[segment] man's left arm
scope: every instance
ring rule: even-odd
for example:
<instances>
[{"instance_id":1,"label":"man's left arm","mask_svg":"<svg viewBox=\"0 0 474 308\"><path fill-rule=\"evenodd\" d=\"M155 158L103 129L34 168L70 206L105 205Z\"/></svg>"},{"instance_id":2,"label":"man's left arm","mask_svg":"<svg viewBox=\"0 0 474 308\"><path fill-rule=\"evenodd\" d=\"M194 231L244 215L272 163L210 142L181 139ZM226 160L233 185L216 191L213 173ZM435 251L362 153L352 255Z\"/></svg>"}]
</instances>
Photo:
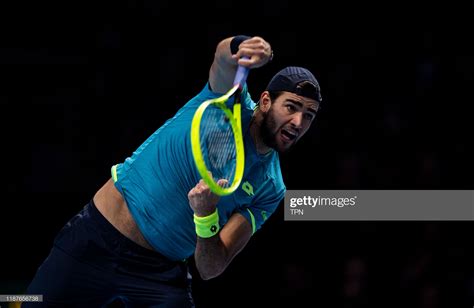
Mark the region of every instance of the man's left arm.
<instances>
[{"instance_id":1,"label":"man's left arm","mask_svg":"<svg viewBox=\"0 0 474 308\"><path fill-rule=\"evenodd\" d=\"M194 212L196 226L197 240L194 257L197 269L202 279L207 280L218 276L224 271L236 255L243 249L250 239L253 234L260 228L265 221L274 211L283 197L286 190L282 189L278 193L266 195L259 199L251 206L239 208L229 219L220 231L214 227L218 225L218 213L216 206L219 200L219 196L213 194L202 179L188 194L189 203Z\"/></svg>"},{"instance_id":2,"label":"man's left arm","mask_svg":"<svg viewBox=\"0 0 474 308\"><path fill-rule=\"evenodd\" d=\"M202 279L207 280L218 276L224 271L238 253L243 249L250 239L252 235L252 227L246 218L242 215L238 213L234 213L218 234L208 238L197 237L197 244L195 252L195 263Z\"/></svg>"},{"instance_id":3,"label":"man's left arm","mask_svg":"<svg viewBox=\"0 0 474 308\"><path fill-rule=\"evenodd\" d=\"M211 192L207 184L202 179L194 188L189 191L188 196L189 204L194 213L194 221L196 225L197 241L194 256L197 269L202 279L207 280L215 277L221 274L230 263L233 258L242 250L249 240L252 234L252 226L244 216L238 213L233 214L221 230L218 230L218 212L216 206L220 198L219 196ZM217 184L221 184L221 179Z\"/></svg>"}]
</instances>

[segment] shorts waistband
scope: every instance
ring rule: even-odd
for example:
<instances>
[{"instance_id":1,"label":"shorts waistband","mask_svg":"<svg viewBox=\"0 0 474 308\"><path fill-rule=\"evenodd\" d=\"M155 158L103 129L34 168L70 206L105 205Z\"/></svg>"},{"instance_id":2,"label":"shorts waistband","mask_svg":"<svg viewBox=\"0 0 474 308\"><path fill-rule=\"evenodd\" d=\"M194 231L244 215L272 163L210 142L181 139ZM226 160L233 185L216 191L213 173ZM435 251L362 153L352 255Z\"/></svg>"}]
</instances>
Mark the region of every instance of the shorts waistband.
<instances>
[{"instance_id":1,"label":"shorts waistband","mask_svg":"<svg viewBox=\"0 0 474 308\"><path fill-rule=\"evenodd\" d=\"M106 229L103 235L106 239L112 242L120 241L120 245L122 249L126 249L144 256L155 258L164 259L172 263L182 263L182 262L170 260L159 252L155 250L151 250L141 246L130 239L124 235L118 230L100 213L92 199L86 206L86 209L88 209L91 218L103 228Z\"/></svg>"}]
</instances>

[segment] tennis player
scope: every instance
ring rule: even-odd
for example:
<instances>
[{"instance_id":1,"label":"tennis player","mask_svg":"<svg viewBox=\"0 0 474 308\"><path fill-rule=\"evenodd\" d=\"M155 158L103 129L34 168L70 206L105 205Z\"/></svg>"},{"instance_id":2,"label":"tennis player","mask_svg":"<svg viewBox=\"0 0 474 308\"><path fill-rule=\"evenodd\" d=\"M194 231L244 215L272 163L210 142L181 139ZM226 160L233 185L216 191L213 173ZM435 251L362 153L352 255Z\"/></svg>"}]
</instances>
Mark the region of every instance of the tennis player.
<instances>
[{"instance_id":1,"label":"tennis player","mask_svg":"<svg viewBox=\"0 0 474 308\"><path fill-rule=\"evenodd\" d=\"M212 193L200 177L193 159L190 141L190 126L195 111L202 102L220 96L231 88L238 64L252 69L260 67L271 61L273 54L270 44L262 37L238 36L223 39L217 46L208 81L199 93L182 107L176 114L157 130L129 157L111 168L111 177L95 194L88 204L64 226L56 237L49 255L39 268L28 289L27 294L43 294L43 303L24 303L23 307L37 306L58 307L106 307L111 303L121 302L131 307L193 307L193 303L188 266L188 259L194 255L196 267L202 279L210 279L221 274L254 234L275 210L284 197L286 189L281 173L278 153L287 151L305 134L316 116L321 100L319 83L311 72L301 67L287 67L276 73L255 104L245 85L241 94L242 110L242 125L245 148L245 170L241 185L233 194L220 198Z\"/></svg>"}]
</instances>

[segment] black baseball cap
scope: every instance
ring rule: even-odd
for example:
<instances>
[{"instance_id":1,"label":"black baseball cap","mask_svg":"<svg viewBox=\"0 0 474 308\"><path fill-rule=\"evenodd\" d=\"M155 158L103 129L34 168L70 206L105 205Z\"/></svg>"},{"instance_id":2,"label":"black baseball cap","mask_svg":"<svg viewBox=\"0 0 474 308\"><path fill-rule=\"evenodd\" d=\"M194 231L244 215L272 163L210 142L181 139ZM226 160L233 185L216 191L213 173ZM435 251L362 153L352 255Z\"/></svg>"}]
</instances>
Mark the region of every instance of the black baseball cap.
<instances>
[{"instance_id":1,"label":"black baseball cap","mask_svg":"<svg viewBox=\"0 0 474 308\"><path fill-rule=\"evenodd\" d=\"M320 92L320 87L318 82L315 77L308 69L301 67L294 66L290 66L283 69L276 74L271 80L267 86L266 90L272 92L284 91L289 92L312 99L316 100L320 103L322 99ZM304 82L311 85L300 86Z\"/></svg>"}]
</instances>

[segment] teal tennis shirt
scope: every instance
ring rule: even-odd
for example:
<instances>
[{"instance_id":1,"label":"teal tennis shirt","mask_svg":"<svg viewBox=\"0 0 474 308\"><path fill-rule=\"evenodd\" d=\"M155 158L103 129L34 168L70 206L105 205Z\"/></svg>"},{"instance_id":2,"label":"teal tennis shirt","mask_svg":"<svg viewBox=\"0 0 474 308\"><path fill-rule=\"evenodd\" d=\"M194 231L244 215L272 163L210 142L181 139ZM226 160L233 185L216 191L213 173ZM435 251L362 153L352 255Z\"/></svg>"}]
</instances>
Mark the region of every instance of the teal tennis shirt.
<instances>
[{"instance_id":1,"label":"teal tennis shirt","mask_svg":"<svg viewBox=\"0 0 474 308\"><path fill-rule=\"evenodd\" d=\"M173 117L169 119L129 156L122 162L112 167L112 177L116 186L126 201L131 213L143 235L154 249L172 260L182 260L191 256L194 252L197 239L192 211L187 197L188 193L199 181L200 177L192 155L190 136L191 123L195 111L202 102L222 95L211 91L207 83L202 91L183 106ZM275 150L265 155L258 154L248 129L255 105L245 86L242 92L242 121L245 149L245 166L243 179L239 188L232 195L221 197L217 207L221 229L234 213L239 213L245 217L252 226L253 233L259 229L265 221L275 210L284 196L286 190L281 173L278 154Z\"/></svg>"}]
</instances>

